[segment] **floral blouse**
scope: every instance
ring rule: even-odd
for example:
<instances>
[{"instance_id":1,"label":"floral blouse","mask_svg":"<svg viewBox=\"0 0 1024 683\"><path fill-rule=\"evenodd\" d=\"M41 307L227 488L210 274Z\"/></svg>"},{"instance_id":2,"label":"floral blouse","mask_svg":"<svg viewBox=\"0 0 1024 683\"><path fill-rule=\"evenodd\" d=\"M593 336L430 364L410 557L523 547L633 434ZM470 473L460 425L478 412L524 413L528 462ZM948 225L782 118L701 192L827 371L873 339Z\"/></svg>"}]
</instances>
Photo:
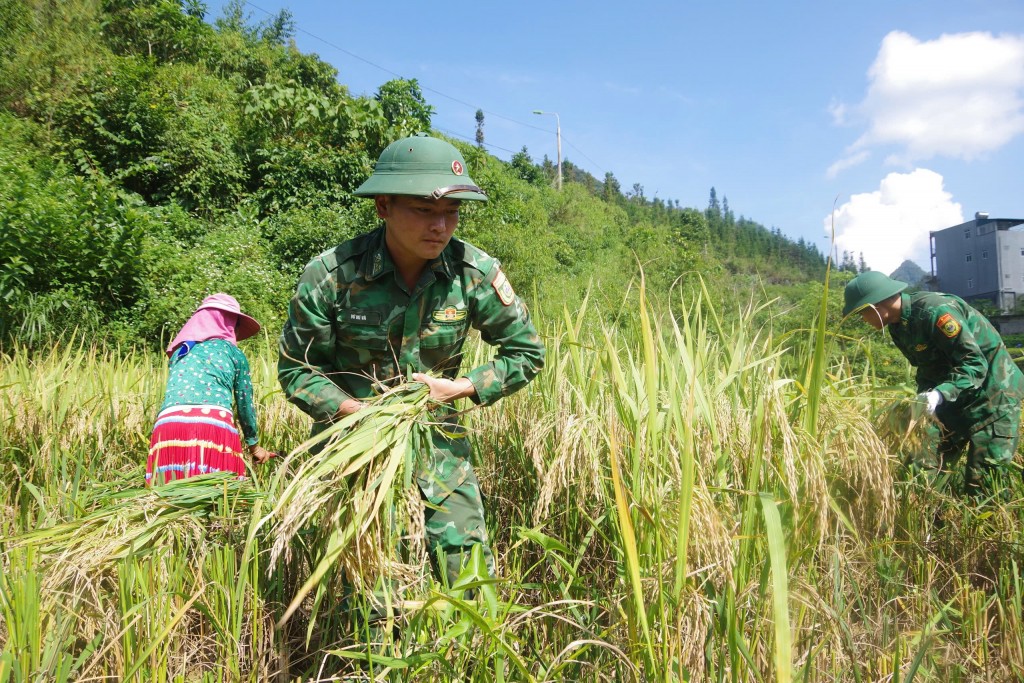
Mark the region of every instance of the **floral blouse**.
<instances>
[{"instance_id":1,"label":"floral blouse","mask_svg":"<svg viewBox=\"0 0 1024 683\"><path fill-rule=\"evenodd\" d=\"M188 352L179 357L180 345L172 355L169 365L169 375L161 411L178 405L212 405L232 410L233 404L237 406L236 415L247 445L255 445L258 441L253 389L248 361L243 352L230 341L219 339L213 339L194 344Z\"/></svg>"}]
</instances>

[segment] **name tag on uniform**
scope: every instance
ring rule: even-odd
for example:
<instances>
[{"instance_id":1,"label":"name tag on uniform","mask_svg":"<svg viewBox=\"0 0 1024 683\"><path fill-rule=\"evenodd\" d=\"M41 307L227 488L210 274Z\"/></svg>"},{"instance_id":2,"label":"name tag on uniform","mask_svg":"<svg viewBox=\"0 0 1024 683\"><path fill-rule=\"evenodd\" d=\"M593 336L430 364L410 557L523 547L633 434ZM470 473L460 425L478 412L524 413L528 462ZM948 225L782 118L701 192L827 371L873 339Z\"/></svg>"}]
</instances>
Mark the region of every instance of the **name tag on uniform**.
<instances>
[{"instance_id":1,"label":"name tag on uniform","mask_svg":"<svg viewBox=\"0 0 1024 683\"><path fill-rule=\"evenodd\" d=\"M382 322L382 316L380 312L374 311L347 310L342 312L339 317L341 321L352 324L374 326L379 326Z\"/></svg>"}]
</instances>

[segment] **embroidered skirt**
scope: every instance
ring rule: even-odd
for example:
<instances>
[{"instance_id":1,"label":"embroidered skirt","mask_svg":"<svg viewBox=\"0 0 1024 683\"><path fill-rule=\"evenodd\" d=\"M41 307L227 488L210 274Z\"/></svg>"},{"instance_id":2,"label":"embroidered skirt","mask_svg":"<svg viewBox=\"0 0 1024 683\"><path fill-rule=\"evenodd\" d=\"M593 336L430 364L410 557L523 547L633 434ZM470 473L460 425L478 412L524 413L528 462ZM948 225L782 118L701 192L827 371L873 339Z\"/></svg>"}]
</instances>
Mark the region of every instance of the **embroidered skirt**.
<instances>
[{"instance_id":1,"label":"embroidered skirt","mask_svg":"<svg viewBox=\"0 0 1024 683\"><path fill-rule=\"evenodd\" d=\"M154 483L158 484L201 474L224 471L233 472L240 478L245 478L245 463L242 457L242 444L231 411L217 406L175 406L166 409L159 414L153 429L145 476L147 485Z\"/></svg>"}]
</instances>

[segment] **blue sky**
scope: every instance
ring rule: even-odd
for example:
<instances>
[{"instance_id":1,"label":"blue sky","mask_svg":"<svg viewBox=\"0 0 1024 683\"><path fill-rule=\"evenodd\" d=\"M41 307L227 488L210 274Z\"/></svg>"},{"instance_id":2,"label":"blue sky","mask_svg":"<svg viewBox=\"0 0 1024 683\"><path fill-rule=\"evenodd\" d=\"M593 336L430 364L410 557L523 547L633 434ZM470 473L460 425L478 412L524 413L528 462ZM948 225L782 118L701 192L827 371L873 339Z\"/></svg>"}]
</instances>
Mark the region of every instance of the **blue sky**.
<instances>
[{"instance_id":1,"label":"blue sky","mask_svg":"<svg viewBox=\"0 0 1024 683\"><path fill-rule=\"evenodd\" d=\"M985 210L993 217L1024 217L1024 3L1020 0L884 0L792 2L541 2L449 4L414 2L315 2L311 0L261 0L244 6L256 22L286 7L296 21L296 45L332 63L352 93L372 95L380 84L394 77L417 78L435 112L434 126L447 134L473 140L476 108L485 110L485 140L491 152L505 160L525 145L535 160L556 157L555 117L532 115L535 108L560 114L564 157L599 177L612 171L626 191L639 182L646 194L704 209L713 185L734 212L826 249L834 205L838 249L863 254L870 267L890 272L906 257L928 269L928 231L951 226ZM207 18L219 16L223 2L212 0Z\"/></svg>"}]
</instances>

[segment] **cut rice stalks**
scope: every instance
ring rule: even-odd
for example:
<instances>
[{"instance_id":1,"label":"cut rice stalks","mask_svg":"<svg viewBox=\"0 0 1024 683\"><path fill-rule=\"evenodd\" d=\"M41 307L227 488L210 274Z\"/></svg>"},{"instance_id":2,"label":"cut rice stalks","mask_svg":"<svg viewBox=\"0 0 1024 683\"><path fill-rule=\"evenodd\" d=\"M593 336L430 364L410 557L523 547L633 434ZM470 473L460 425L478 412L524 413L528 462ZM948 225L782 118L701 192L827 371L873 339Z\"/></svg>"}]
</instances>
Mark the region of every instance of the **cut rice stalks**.
<instances>
[{"instance_id":1,"label":"cut rice stalks","mask_svg":"<svg viewBox=\"0 0 1024 683\"><path fill-rule=\"evenodd\" d=\"M241 528L255 501L265 495L254 490L248 480L238 480L233 473L224 472L197 476L173 481L157 487L118 489L95 497L93 510L72 521L34 530L5 540L8 549L31 545L40 556L46 569L44 585L48 587L60 586L79 577L91 581L116 561L150 552L156 548L177 544L179 549L195 547L210 536L211 529L227 530Z\"/></svg>"},{"instance_id":2,"label":"cut rice stalks","mask_svg":"<svg viewBox=\"0 0 1024 683\"><path fill-rule=\"evenodd\" d=\"M934 415L929 415L922 400L916 397L909 398L897 398L885 404L876 412L875 417L878 433L900 458L906 466L937 466L935 450L941 425Z\"/></svg>"},{"instance_id":3,"label":"cut rice stalks","mask_svg":"<svg viewBox=\"0 0 1024 683\"><path fill-rule=\"evenodd\" d=\"M298 533L311 526L309 548L314 549L311 574L295 595L279 622L285 623L313 589L318 590L310 618L311 624L331 578L340 567L347 582L356 590L374 586L380 581L407 583L416 579L423 565L423 557L404 563L399 557L399 537L410 539L405 549L416 553L415 541L422 536L422 507L413 477L417 454L429 452L431 440L429 389L424 383L408 383L386 392L355 413L345 417L291 452L276 474L271 490L280 492L268 519L274 520L271 566L288 554Z\"/></svg>"}]
</instances>

